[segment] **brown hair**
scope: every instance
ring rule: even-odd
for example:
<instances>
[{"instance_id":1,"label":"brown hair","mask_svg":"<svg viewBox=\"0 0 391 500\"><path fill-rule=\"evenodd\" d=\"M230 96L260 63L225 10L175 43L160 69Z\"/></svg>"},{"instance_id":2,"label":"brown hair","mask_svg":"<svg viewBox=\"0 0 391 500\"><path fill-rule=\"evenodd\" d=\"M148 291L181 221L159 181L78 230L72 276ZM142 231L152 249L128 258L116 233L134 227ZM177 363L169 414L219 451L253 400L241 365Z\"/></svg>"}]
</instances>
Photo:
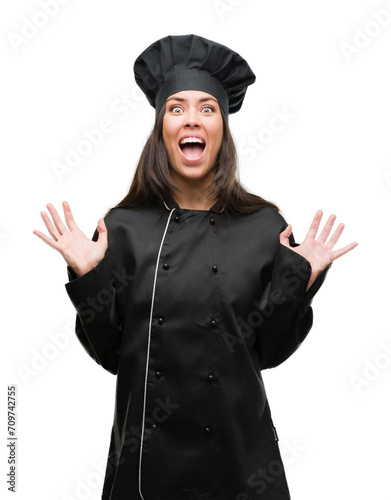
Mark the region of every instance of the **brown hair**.
<instances>
[{"instance_id":1,"label":"brown hair","mask_svg":"<svg viewBox=\"0 0 391 500\"><path fill-rule=\"evenodd\" d=\"M175 189L180 189L172 181L169 170L169 162L162 135L165 107L164 105L157 115L155 123L151 133L147 140L142 152L128 193L117 205L108 210L107 214L116 208L128 208L141 205L155 201L159 202L163 215L165 208L163 200L168 195L172 195ZM244 214L256 211L268 206L280 211L279 207L275 204L247 191L239 181L237 169L237 151L229 127L226 115L220 108L223 121L223 139L216 163L215 174L208 187L214 187L211 193L213 198L217 198L216 205L216 222L218 222L218 213L222 210L227 213Z\"/></svg>"}]
</instances>

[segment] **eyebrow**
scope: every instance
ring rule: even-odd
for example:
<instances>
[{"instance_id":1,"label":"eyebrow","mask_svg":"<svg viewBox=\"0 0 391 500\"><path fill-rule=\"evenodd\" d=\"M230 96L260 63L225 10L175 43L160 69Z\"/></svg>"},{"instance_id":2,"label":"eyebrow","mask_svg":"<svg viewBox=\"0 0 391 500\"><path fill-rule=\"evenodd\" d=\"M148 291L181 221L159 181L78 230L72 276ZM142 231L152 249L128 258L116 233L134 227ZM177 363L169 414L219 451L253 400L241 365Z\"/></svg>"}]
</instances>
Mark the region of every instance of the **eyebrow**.
<instances>
[{"instance_id":1,"label":"eyebrow","mask_svg":"<svg viewBox=\"0 0 391 500\"><path fill-rule=\"evenodd\" d=\"M169 97L166 102L167 102L170 100L175 100L181 102L187 101L187 99L186 98L174 97ZM207 98L202 98L197 102L205 102L211 100L218 102L215 98L211 97L205 97Z\"/></svg>"}]
</instances>

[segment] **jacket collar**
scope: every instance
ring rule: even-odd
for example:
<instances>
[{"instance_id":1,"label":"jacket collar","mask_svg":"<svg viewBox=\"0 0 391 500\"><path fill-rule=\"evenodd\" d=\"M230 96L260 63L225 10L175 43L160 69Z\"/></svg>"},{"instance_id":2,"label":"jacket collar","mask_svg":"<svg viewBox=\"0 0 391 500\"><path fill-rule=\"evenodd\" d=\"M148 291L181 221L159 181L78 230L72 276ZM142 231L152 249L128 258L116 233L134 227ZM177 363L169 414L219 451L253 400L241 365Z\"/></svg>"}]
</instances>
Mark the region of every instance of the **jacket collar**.
<instances>
[{"instance_id":1,"label":"jacket collar","mask_svg":"<svg viewBox=\"0 0 391 500\"><path fill-rule=\"evenodd\" d=\"M167 210L177 209L178 210L185 210L180 207L170 193L169 195L165 196L164 199L164 204ZM208 210L211 212L216 212L217 207L217 203L216 203ZM219 213L223 212L225 207L223 207L223 208Z\"/></svg>"}]
</instances>

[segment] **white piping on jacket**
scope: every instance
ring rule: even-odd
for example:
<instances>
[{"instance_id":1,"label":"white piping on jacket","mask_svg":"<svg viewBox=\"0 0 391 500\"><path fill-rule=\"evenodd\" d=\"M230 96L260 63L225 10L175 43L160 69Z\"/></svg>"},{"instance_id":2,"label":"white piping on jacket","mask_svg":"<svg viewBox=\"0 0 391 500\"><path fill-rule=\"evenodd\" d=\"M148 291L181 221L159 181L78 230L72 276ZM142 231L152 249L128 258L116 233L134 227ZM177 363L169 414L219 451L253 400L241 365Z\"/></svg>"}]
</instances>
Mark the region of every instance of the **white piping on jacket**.
<instances>
[{"instance_id":1,"label":"white piping on jacket","mask_svg":"<svg viewBox=\"0 0 391 500\"><path fill-rule=\"evenodd\" d=\"M145 374L144 393L143 410L142 429L140 445L139 464L139 493L142 499L145 500L142 494L141 489L141 467L144 435L145 419L146 398L148 370L149 366L150 347L151 333L153 313L154 302L156 285L158 268L161 252L164 241L170 220L175 209L174 207L171 211L167 221L164 233L161 242L157 258L155 272L152 294L149 325L148 334L148 338L147 357Z\"/></svg>"}]
</instances>

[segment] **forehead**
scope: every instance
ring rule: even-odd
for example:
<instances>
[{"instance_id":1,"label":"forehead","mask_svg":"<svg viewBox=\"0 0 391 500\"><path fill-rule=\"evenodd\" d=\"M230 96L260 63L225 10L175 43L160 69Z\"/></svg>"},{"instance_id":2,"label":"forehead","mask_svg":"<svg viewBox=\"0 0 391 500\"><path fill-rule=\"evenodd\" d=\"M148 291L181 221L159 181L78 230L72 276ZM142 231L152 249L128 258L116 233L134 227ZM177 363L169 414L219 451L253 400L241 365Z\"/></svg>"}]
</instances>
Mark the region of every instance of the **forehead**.
<instances>
[{"instance_id":1,"label":"forehead","mask_svg":"<svg viewBox=\"0 0 391 500\"><path fill-rule=\"evenodd\" d=\"M210 100L217 102L217 99L212 95L203 91L193 90L188 90L184 91L177 92L168 97L166 101L173 100L195 102Z\"/></svg>"}]
</instances>

